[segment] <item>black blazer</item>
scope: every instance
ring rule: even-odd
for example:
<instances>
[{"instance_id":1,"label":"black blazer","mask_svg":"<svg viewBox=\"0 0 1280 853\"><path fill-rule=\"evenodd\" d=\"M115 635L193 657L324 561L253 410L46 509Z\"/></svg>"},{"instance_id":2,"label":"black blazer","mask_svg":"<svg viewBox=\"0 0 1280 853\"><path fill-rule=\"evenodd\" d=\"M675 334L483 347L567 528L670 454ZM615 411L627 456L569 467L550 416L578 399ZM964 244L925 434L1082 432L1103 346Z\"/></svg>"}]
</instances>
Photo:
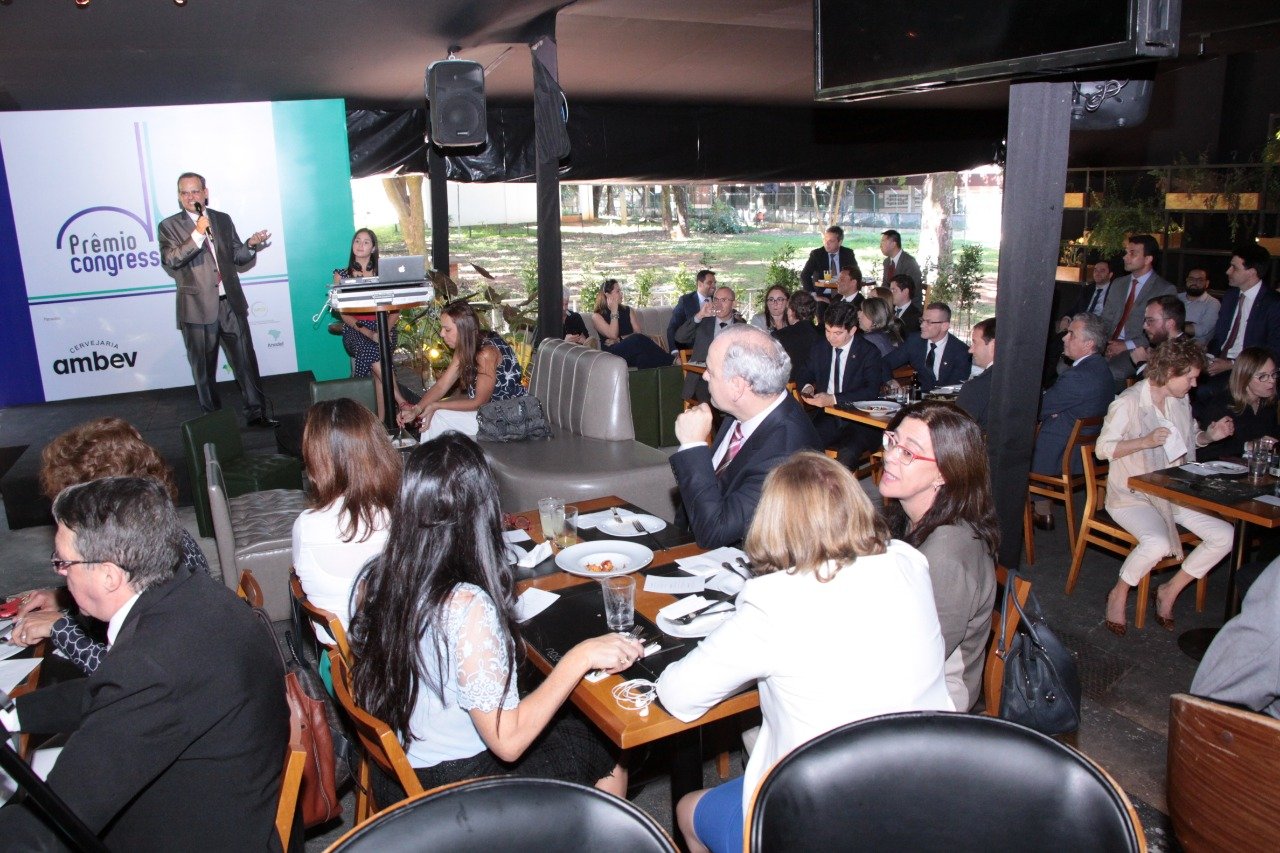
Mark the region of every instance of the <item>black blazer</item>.
<instances>
[{"instance_id":1,"label":"black blazer","mask_svg":"<svg viewBox=\"0 0 1280 853\"><path fill-rule=\"evenodd\" d=\"M817 342L823 339L823 333L811 322L800 322L775 330L770 334L782 344L791 361L790 381L796 382L805 369L810 351Z\"/></svg>"},{"instance_id":2,"label":"black blazer","mask_svg":"<svg viewBox=\"0 0 1280 853\"><path fill-rule=\"evenodd\" d=\"M1268 348L1273 359L1280 363L1280 297L1268 287L1266 282L1262 282L1257 286L1261 289L1255 298L1244 328L1244 347L1259 346ZM1239 288L1230 287L1223 297L1214 334L1207 350L1211 353L1220 356L1233 322L1240 297Z\"/></svg>"},{"instance_id":3,"label":"black blazer","mask_svg":"<svg viewBox=\"0 0 1280 853\"><path fill-rule=\"evenodd\" d=\"M1055 383L1044 395L1041 402L1040 427L1033 453L1031 472L1050 475L1061 474L1062 456L1075 423L1078 418L1099 417L1105 415L1115 395L1115 383L1105 358L1094 353L1061 374ZM1078 473L1083 470L1079 460L1071 459L1072 471Z\"/></svg>"},{"instance_id":4,"label":"black blazer","mask_svg":"<svg viewBox=\"0 0 1280 853\"><path fill-rule=\"evenodd\" d=\"M922 311L912 302L906 308L900 318L896 314L896 307L892 309L892 316L897 318L902 327L900 331L902 338L907 341L919 336L922 324Z\"/></svg>"},{"instance_id":5,"label":"black blazer","mask_svg":"<svg viewBox=\"0 0 1280 853\"><path fill-rule=\"evenodd\" d=\"M803 288L811 293L821 289L821 285L815 283L815 279L821 279L824 272L830 268L830 257L824 247L818 247L811 252L801 272L801 281ZM838 251L840 269L852 269L856 278L861 279L861 272L853 252L850 248L841 246ZM834 280L835 276L833 270L833 281L830 290L834 293Z\"/></svg>"},{"instance_id":6,"label":"black blazer","mask_svg":"<svg viewBox=\"0 0 1280 853\"><path fill-rule=\"evenodd\" d=\"M858 401L876 398L887 374L878 348L858 332L849 342L849 352L845 359L844 368L835 396L838 404L845 405ZM833 348L824 335L811 349L803 372L797 381L798 385L812 384L817 393L825 393L830 373L833 353Z\"/></svg>"},{"instance_id":7,"label":"black blazer","mask_svg":"<svg viewBox=\"0 0 1280 853\"><path fill-rule=\"evenodd\" d=\"M16 700L23 730L72 733L47 781L74 812L114 850L280 850L274 820L289 729L282 668L275 641L265 627L232 592L203 573L179 570L181 576L146 591L136 602L99 668L89 677L48 687ZM0 838L25 850L49 833L32 813L12 807L0 810Z\"/></svg>"},{"instance_id":8,"label":"black blazer","mask_svg":"<svg viewBox=\"0 0 1280 853\"><path fill-rule=\"evenodd\" d=\"M817 432L797 401L789 394L748 438L730 464L717 476L711 462L714 451L729 436L735 422L735 418L725 418L713 445L694 447L676 452L670 459L682 504L682 513L700 548L711 548L736 544L743 538L759 501L765 477L777 465L798 450L822 450Z\"/></svg>"},{"instance_id":9,"label":"black blazer","mask_svg":"<svg viewBox=\"0 0 1280 853\"><path fill-rule=\"evenodd\" d=\"M685 321L696 314L700 310L701 304L699 295L696 290L680 296L674 308L666 330L666 344L668 350L683 349L689 348L687 344L681 344L677 342L676 337L678 330Z\"/></svg>"},{"instance_id":10,"label":"black blazer","mask_svg":"<svg viewBox=\"0 0 1280 853\"><path fill-rule=\"evenodd\" d=\"M695 321L696 311L683 322L676 334L676 342L685 347L692 345L691 361L705 363L711 345L715 336L715 326L720 320L714 317L707 317L700 321ZM690 372L685 375L683 394L684 399L698 399L704 401L708 399L705 381L700 374ZM742 317L735 313L729 322L731 325L745 322Z\"/></svg>"},{"instance_id":11,"label":"black blazer","mask_svg":"<svg viewBox=\"0 0 1280 853\"><path fill-rule=\"evenodd\" d=\"M935 387L963 383L970 376L971 356L965 344L952 334L948 333L937 380L925 364L929 344L917 334L885 356L885 365L889 372L908 363L915 368L921 389L926 393Z\"/></svg>"},{"instance_id":12,"label":"black blazer","mask_svg":"<svg viewBox=\"0 0 1280 853\"><path fill-rule=\"evenodd\" d=\"M977 376L966 381L962 387L956 399L956 404L967 413L981 426L984 431L988 429L988 417L991 389L994 373L994 363Z\"/></svg>"}]
</instances>

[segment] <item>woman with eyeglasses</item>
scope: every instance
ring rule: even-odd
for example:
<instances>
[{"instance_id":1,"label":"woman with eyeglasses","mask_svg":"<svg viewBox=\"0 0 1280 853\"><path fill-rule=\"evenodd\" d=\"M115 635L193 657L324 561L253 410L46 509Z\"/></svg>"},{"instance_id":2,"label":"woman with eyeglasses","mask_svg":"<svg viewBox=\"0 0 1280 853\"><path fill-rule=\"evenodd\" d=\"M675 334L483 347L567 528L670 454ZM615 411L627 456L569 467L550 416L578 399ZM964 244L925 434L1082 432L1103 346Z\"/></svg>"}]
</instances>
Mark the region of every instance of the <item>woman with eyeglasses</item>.
<instances>
[{"instance_id":1,"label":"woman with eyeglasses","mask_svg":"<svg viewBox=\"0 0 1280 853\"><path fill-rule=\"evenodd\" d=\"M1232 526L1220 519L1127 487L1129 478L1197 460L1198 449L1229 436L1234 428L1230 417L1211 422L1205 431L1197 429L1187 397L1208 360L1192 338L1167 340L1152 351L1144 379L1124 391L1111 403L1098 436L1095 452L1099 459L1110 460L1105 507L1114 520L1138 540L1122 565L1118 581L1107 596L1104 625L1115 635L1124 636L1127 631L1126 610L1129 592L1166 556L1184 556L1177 527L1181 525L1199 536L1203 542L1187 555L1173 577L1155 590L1155 621L1167 630L1174 630L1173 608L1178 595L1193 581L1202 577L1230 551L1233 538Z\"/></svg>"},{"instance_id":2,"label":"woman with eyeglasses","mask_svg":"<svg viewBox=\"0 0 1280 853\"><path fill-rule=\"evenodd\" d=\"M656 683L659 700L672 715L686 722L699 718L718 702L752 682L758 687L763 721L743 776L720 786L691 793L680 800L675 815L691 851L743 851L745 811L767 771L796 747L841 725L881 714L918 710L954 710L945 685L943 644L927 567L920 552L892 538L854 476L839 462L808 450L793 455L768 474L743 546L753 562L753 574L737 597L737 611L684 658L670 665Z\"/></svg>"},{"instance_id":3,"label":"woman with eyeglasses","mask_svg":"<svg viewBox=\"0 0 1280 853\"><path fill-rule=\"evenodd\" d=\"M155 450L144 441L136 428L120 418L108 417L85 422L59 435L43 449L40 476L42 491L51 501L66 487L110 476L148 477L159 481L176 501L177 492L171 470ZM32 645L51 636L55 647L85 673L90 674L97 669L106 650L104 624L77 612L65 588L33 590L25 596L14 625L12 640L19 645ZM222 576L214 573L198 543L184 527L182 534L182 570L207 572L221 585ZM61 575L66 569L55 562L54 567Z\"/></svg>"},{"instance_id":4,"label":"woman with eyeglasses","mask_svg":"<svg viewBox=\"0 0 1280 853\"><path fill-rule=\"evenodd\" d=\"M999 534L991 491L985 440L979 425L960 409L948 403L923 402L902 410L884 433L883 473L879 487L882 496L895 500L886 512L891 534L920 550L927 557L935 602L945 643L947 688L958 711L972 711L981 699L981 679L996 587L994 570Z\"/></svg>"},{"instance_id":5,"label":"woman with eyeglasses","mask_svg":"<svg viewBox=\"0 0 1280 853\"><path fill-rule=\"evenodd\" d=\"M1208 399L1195 403L1194 412L1198 423L1207 425L1224 418L1230 418L1235 428L1232 434L1197 451L1198 461L1208 461L1242 456L1245 442L1266 437L1280 437L1277 418L1276 364L1267 349L1260 347L1249 347L1242 350L1234 363L1227 388L1216 395L1205 395Z\"/></svg>"},{"instance_id":6,"label":"woman with eyeglasses","mask_svg":"<svg viewBox=\"0 0 1280 853\"><path fill-rule=\"evenodd\" d=\"M788 308L790 295L786 288L780 285L772 285L765 294L764 306L765 310L754 315L750 320L751 324L765 331L772 332L786 327L791 324L788 314Z\"/></svg>"},{"instance_id":7,"label":"woman with eyeglasses","mask_svg":"<svg viewBox=\"0 0 1280 853\"><path fill-rule=\"evenodd\" d=\"M642 368L669 366L672 362L672 356L645 334L639 317L632 312L631 308L622 304L621 284L615 279L608 279L603 284L597 297L595 311L590 317L600 338L602 350L625 359L629 367Z\"/></svg>"}]
</instances>

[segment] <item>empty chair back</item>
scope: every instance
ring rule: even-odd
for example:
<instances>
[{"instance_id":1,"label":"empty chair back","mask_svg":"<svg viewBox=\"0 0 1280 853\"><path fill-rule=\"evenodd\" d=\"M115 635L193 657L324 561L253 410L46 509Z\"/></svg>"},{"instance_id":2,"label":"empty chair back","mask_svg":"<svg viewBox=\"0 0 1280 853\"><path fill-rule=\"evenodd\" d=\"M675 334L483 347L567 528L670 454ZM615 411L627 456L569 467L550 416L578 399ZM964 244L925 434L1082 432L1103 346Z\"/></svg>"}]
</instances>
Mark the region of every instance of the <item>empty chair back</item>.
<instances>
[{"instance_id":1,"label":"empty chair back","mask_svg":"<svg viewBox=\"0 0 1280 853\"><path fill-rule=\"evenodd\" d=\"M554 851L558 853L675 853L676 847L659 825L634 804L591 787L555 780L512 777L495 777L459 783L413 797L357 826L331 847L329 851L384 853L403 851L447 851L451 853L488 853L505 850Z\"/></svg>"},{"instance_id":2,"label":"empty chair back","mask_svg":"<svg viewBox=\"0 0 1280 853\"><path fill-rule=\"evenodd\" d=\"M1191 695L1177 694L1171 697L1168 749L1168 808L1177 841L1187 853L1202 851L1274 851L1280 848L1280 720Z\"/></svg>"},{"instance_id":3,"label":"empty chair back","mask_svg":"<svg viewBox=\"0 0 1280 853\"><path fill-rule=\"evenodd\" d=\"M934 851L950 853L1044 849L1103 851L1143 851L1146 841L1129 801L1104 772L1077 752L1038 732L998 718L939 712L913 712L871 718L835 729L799 747L776 765L760 786L749 814L749 847L754 851L850 849L854 839L858 851Z\"/></svg>"},{"instance_id":4,"label":"empty chair back","mask_svg":"<svg viewBox=\"0 0 1280 853\"><path fill-rule=\"evenodd\" d=\"M347 378L311 382L309 387L311 404L319 401L346 398L352 399L371 411L377 411L376 391L372 381L369 377Z\"/></svg>"}]
</instances>

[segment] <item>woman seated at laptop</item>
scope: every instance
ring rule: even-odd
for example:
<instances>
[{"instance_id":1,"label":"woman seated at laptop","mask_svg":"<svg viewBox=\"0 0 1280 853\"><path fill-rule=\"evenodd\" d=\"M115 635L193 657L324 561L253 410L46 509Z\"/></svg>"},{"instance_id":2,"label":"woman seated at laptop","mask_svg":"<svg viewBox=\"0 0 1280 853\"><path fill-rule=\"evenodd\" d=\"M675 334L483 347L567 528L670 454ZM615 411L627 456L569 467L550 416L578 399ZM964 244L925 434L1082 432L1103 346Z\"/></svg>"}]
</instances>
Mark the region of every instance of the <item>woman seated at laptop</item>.
<instances>
[{"instance_id":1,"label":"woman seated at laptop","mask_svg":"<svg viewBox=\"0 0 1280 853\"><path fill-rule=\"evenodd\" d=\"M379 421L385 420L382 390L379 340L377 330L376 314L337 313L343 325L342 334L344 348L354 361L352 376L358 378L371 376L375 386ZM371 229L361 228L353 235L348 266L334 270L334 283L338 284L344 279L371 277L378 275L379 254L376 234ZM391 333L390 346L394 352L398 338L397 327L399 312L389 312L388 322ZM407 405L393 381L393 392L398 406Z\"/></svg>"},{"instance_id":2,"label":"woman seated at laptop","mask_svg":"<svg viewBox=\"0 0 1280 853\"><path fill-rule=\"evenodd\" d=\"M691 851L742 851L745 810L767 770L804 742L847 723L882 714L914 710L954 710L946 689L943 665L943 640L934 604L927 562L915 548L894 540L852 474L835 460L808 451L797 453L769 474L744 544L759 576L747 581L737 600L737 611L683 659L669 666L658 680L658 697L670 714L688 723L752 681L759 689L763 723L743 777L681 798L676 815Z\"/></svg>"}]
</instances>

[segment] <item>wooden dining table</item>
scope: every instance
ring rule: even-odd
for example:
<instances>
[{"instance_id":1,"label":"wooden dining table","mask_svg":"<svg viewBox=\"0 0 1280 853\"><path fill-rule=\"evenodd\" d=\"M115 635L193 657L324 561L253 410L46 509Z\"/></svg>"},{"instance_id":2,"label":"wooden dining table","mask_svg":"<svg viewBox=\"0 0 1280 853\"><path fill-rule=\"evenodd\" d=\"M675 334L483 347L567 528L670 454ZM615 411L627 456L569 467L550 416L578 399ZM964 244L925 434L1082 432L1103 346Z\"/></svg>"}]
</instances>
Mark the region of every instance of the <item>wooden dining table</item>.
<instances>
[{"instance_id":1,"label":"wooden dining table","mask_svg":"<svg viewBox=\"0 0 1280 853\"><path fill-rule=\"evenodd\" d=\"M895 413L884 416L878 415L866 410L860 409L854 406L845 407L837 406L824 407L824 412L833 416L849 420L883 430L887 428Z\"/></svg>"},{"instance_id":2,"label":"wooden dining table","mask_svg":"<svg viewBox=\"0 0 1280 853\"><path fill-rule=\"evenodd\" d=\"M1206 487L1205 478L1182 471L1179 466L1129 478L1128 485L1132 489L1231 521L1235 527L1233 556L1228 570L1224 623L1239 613L1240 604L1236 589L1237 574L1245 559L1248 541L1247 528L1251 524L1270 529L1280 528L1280 506L1255 499L1215 491ZM1191 658L1201 660L1218 628L1197 628L1185 632L1178 637L1179 648ZM1274 493L1276 478L1267 474L1256 486L1269 494ZM1245 484L1245 479L1231 477L1228 482Z\"/></svg>"},{"instance_id":3,"label":"wooden dining table","mask_svg":"<svg viewBox=\"0 0 1280 853\"><path fill-rule=\"evenodd\" d=\"M611 675L595 683L582 679L572 692L570 700L593 725L620 749L630 749L668 738L672 739L670 778L672 809L683 795L702 787L702 731L704 726L759 707L759 696L755 688L726 698L692 723L685 723L673 717L656 701L649 706L647 715L621 707L612 695L612 689L624 680L621 675ZM651 564L636 574L635 612L656 622L657 610L677 600L673 595L645 591L643 576L648 570L669 567L679 558L695 556L705 551L690 541L655 551ZM538 568L538 576L519 579L517 586L518 593L532 587L553 592L596 583L593 579L570 574L552 566ZM573 502L581 515L613 507L629 507L628 502L615 496ZM545 675L554 666L533 643L526 643L529 660ZM544 540L538 513L536 509L517 514L529 522L528 532L537 543ZM631 540L652 547L656 544L640 536Z\"/></svg>"}]
</instances>

